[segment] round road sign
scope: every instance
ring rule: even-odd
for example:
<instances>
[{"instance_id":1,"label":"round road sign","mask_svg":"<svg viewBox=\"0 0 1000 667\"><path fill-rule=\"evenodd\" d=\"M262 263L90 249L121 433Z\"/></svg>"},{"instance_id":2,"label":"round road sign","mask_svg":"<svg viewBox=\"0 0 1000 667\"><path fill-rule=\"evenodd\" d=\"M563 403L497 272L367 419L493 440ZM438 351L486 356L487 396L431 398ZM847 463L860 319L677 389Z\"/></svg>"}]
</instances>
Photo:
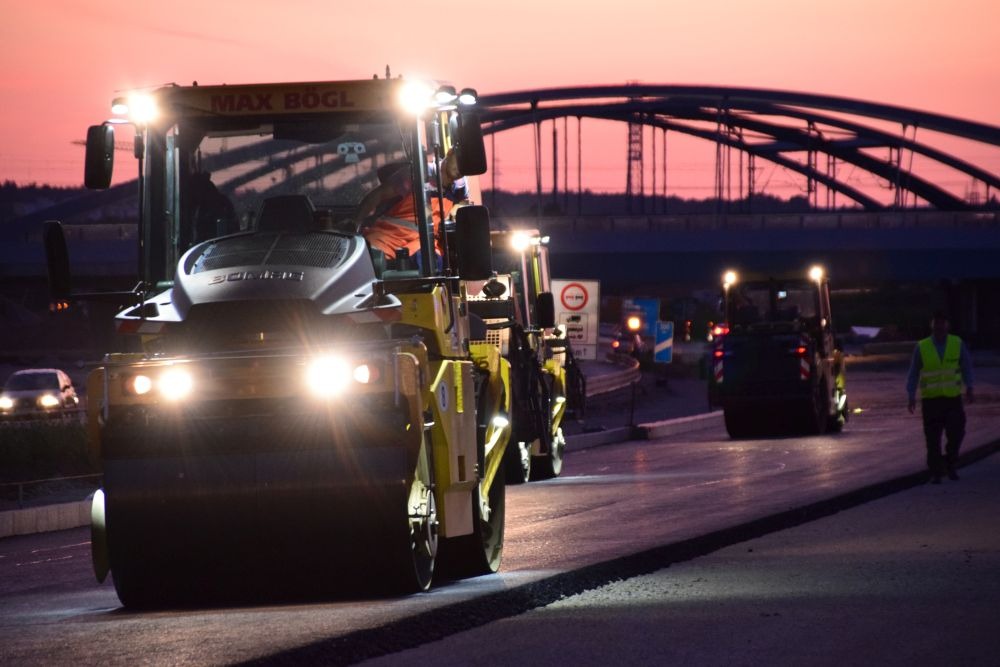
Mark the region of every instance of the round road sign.
<instances>
[{"instance_id":1,"label":"round road sign","mask_svg":"<svg viewBox=\"0 0 1000 667\"><path fill-rule=\"evenodd\" d=\"M563 306L570 311L578 311L584 308L587 304L589 300L589 295L585 286L579 283L574 282L566 285L562 290L560 294L560 299Z\"/></svg>"}]
</instances>

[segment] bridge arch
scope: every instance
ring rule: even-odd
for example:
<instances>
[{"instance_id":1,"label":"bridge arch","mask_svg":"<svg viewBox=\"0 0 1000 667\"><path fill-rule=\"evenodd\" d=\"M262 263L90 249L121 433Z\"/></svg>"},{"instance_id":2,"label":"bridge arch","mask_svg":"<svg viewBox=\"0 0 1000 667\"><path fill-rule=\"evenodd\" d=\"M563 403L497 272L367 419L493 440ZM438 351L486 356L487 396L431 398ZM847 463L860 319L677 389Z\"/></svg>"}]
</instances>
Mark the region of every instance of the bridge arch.
<instances>
[{"instance_id":1,"label":"bridge arch","mask_svg":"<svg viewBox=\"0 0 1000 667\"><path fill-rule=\"evenodd\" d=\"M1000 127L903 107L841 97L776 90L713 86L627 84L614 86L588 86L518 91L482 96L484 131L488 134L561 117L590 117L675 130L737 149L799 173L833 191L843 193L869 211L886 207L831 174L824 174L812 165L815 152L849 163L890 183L898 192L909 193L933 207L946 210L964 210L971 205L904 165L903 153L918 154L985 185L987 201L991 190L1000 189L1000 178L990 170L916 139L917 130L924 129L978 142L988 146L1000 146ZM854 118L898 123L902 131L898 135L866 124ZM852 135L846 138L829 139L816 129L819 125ZM752 144L741 137L743 129L766 136L769 140ZM810 157L805 164L785 157L781 153L806 151ZM805 122L805 128L762 120L761 116ZM888 148L890 159L882 160L863 151L873 148ZM687 121L718 124L715 132L692 126ZM733 129L741 129L739 142L728 136ZM906 201L897 195L895 207Z\"/></svg>"}]
</instances>

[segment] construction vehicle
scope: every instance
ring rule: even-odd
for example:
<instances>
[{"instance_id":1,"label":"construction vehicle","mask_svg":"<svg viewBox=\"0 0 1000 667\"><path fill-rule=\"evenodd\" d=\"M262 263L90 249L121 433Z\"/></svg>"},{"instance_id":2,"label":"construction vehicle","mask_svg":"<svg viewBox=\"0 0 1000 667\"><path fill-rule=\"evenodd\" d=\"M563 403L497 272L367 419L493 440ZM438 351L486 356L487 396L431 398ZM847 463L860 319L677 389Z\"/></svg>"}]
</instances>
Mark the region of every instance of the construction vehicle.
<instances>
[{"instance_id":1,"label":"construction vehicle","mask_svg":"<svg viewBox=\"0 0 1000 667\"><path fill-rule=\"evenodd\" d=\"M582 414L585 407L585 378L575 358L564 328L556 326L554 302L551 290L547 239L536 230L492 231L493 264L498 273L482 285L478 295L470 301L471 312L482 318L487 335L511 364L511 418L513 431L506 455L506 482L513 484L556 477L561 474L566 442L562 427L564 419L568 413Z\"/></svg>"},{"instance_id":2,"label":"construction vehicle","mask_svg":"<svg viewBox=\"0 0 1000 667\"><path fill-rule=\"evenodd\" d=\"M727 271L723 278L724 333L718 336L711 347L709 382L709 405L723 408L726 429L732 438L791 432L810 434L841 431L849 416L845 379L845 362L842 352L835 343L830 305L828 277L822 267L814 266L801 275L740 277L735 271Z\"/></svg>"},{"instance_id":3,"label":"construction vehicle","mask_svg":"<svg viewBox=\"0 0 1000 667\"><path fill-rule=\"evenodd\" d=\"M487 170L474 92L387 77L383 79L311 83L170 87L113 101L120 127L134 127L141 207L138 285L132 292L74 297L116 299L124 306L115 318L120 346L88 378L90 447L103 464L103 486L92 502L93 561L99 581L110 572L122 604L132 607L248 594L335 593L346 589L420 591L429 588L436 571L451 577L492 573L499 567L504 541L504 456L510 433L510 367L496 346L471 338L466 282L492 276L488 211L472 203L478 195L475 176ZM411 180L420 252L389 257L371 248L359 230L357 204L379 184L379 167L404 162ZM88 130L85 183L90 188L108 188L112 177L115 123L109 121ZM51 286L56 295L72 299L66 243L58 222L45 227ZM469 195L434 227L433 218L449 206L440 176L445 157L454 153Z\"/></svg>"},{"instance_id":4,"label":"construction vehicle","mask_svg":"<svg viewBox=\"0 0 1000 667\"><path fill-rule=\"evenodd\" d=\"M631 356L641 363L651 363L652 357L652 343L642 334L646 329L646 315L642 310L628 309L622 315L620 323L616 326L612 337L611 346L612 352Z\"/></svg>"}]
</instances>

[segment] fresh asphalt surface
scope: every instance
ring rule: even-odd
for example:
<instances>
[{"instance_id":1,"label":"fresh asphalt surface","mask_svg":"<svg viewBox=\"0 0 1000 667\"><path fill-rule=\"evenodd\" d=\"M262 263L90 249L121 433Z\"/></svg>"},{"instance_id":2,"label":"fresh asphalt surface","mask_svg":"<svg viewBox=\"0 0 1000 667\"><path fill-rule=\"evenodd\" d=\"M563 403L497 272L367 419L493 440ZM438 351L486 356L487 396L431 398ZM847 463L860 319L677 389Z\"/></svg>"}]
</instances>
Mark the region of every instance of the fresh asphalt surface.
<instances>
[{"instance_id":1,"label":"fresh asphalt surface","mask_svg":"<svg viewBox=\"0 0 1000 667\"><path fill-rule=\"evenodd\" d=\"M285 664L344 664L368 658L399 665L433 657L434 664L640 663L749 664L999 664L995 633L988 632L998 585L996 520L1000 508L997 465L993 457L962 468L962 482L923 486L919 419L904 412L901 369L851 372L851 404L862 409L842 435L731 442L719 425L683 435L572 451L561 479L509 488L505 560L500 575L438 586L428 594L396 599L348 599L134 614L121 610L110 584L95 585L89 571L89 534L83 529L0 541L0 664L227 664L246 661ZM968 453L991 451L1000 433L1000 372L979 372L981 400L969 409ZM441 653L437 639L462 650ZM897 514L882 514L897 504Z\"/></svg>"},{"instance_id":2,"label":"fresh asphalt surface","mask_svg":"<svg viewBox=\"0 0 1000 667\"><path fill-rule=\"evenodd\" d=\"M1000 457L993 456L961 470L961 481L918 486L819 520L757 538L648 574L605 585L514 617L507 618L420 647L361 663L371 667L426 664L443 665L900 665L994 666L1000 664L1000 634L996 625L1000 595Z\"/></svg>"}]
</instances>

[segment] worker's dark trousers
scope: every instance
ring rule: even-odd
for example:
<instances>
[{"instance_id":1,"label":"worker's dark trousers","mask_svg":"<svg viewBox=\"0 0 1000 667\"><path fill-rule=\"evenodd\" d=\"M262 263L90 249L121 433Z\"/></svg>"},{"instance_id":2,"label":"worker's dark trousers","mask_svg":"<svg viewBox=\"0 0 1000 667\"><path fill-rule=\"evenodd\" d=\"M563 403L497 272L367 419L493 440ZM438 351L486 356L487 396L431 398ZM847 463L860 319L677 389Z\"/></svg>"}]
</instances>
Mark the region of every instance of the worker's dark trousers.
<instances>
[{"instance_id":1,"label":"worker's dark trousers","mask_svg":"<svg viewBox=\"0 0 1000 667\"><path fill-rule=\"evenodd\" d=\"M965 433L966 419L961 396L957 397L941 397L922 400L922 413L927 452L927 465L932 475L940 476L944 474L946 467L953 467L957 460L960 446ZM942 456L941 446L942 432L947 436L944 456Z\"/></svg>"}]
</instances>

